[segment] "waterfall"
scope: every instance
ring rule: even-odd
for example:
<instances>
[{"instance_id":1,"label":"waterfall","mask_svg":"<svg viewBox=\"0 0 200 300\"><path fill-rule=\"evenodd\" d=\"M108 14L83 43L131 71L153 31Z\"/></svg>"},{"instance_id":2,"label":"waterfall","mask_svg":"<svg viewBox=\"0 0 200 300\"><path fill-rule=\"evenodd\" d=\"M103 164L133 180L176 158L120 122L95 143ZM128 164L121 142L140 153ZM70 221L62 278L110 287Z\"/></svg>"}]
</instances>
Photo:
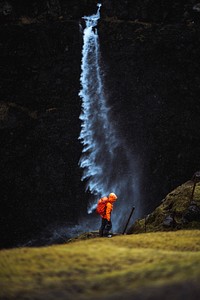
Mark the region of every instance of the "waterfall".
<instances>
[{"instance_id":1,"label":"waterfall","mask_svg":"<svg viewBox=\"0 0 200 300\"><path fill-rule=\"evenodd\" d=\"M107 195L111 192L116 193L118 197L113 212L113 224L116 229L120 228L119 224L127 215L132 205L136 205L137 215L139 211L139 203L138 199L139 191L139 179L136 161L133 156L129 151L124 139L120 136L115 125L117 123L112 121L113 117L112 112L112 108L108 106L107 98L105 93L103 71L101 65L101 60L99 40L97 28L97 24L100 17L100 12L101 4L98 4L97 14L83 17L85 21L85 28L83 32L83 45L82 52L81 75L80 79L81 87L79 95L82 100L82 111L80 116L81 122L81 130L79 138L83 146L82 155L80 159L79 164L83 171L82 180L86 180L86 188L94 197L88 208L88 213L92 212L99 197Z\"/></svg>"}]
</instances>

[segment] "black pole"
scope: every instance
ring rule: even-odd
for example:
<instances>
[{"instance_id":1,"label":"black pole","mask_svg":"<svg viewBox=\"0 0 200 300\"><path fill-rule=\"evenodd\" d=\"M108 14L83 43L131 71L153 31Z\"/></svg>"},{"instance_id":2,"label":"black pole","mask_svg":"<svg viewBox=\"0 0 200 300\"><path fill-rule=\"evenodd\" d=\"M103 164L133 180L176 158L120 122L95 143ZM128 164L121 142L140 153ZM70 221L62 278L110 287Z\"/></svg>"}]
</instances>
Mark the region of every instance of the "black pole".
<instances>
[{"instance_id":1,"label":"black pole","mask_svg":"<svg viewBox=\"0 0 200 300\"><path fill-rule=\"evenodd\" d=\"M194 193L197 181L197 177L198 176L194 175L194 181L192 193L190 199L190 205L192 201L193 199Z\"/></svg>"},{"instance_id":2,"label":"black pole","mask_svg":"<svg viewBox=\"0 0 200 300\"><path fill-rule=\"evenodd\" d=\"M130 214L124 229L123 232L124 235L126 230L132 215L135 209L135 207L133 206Z\"/></svg>"}]
</instances>

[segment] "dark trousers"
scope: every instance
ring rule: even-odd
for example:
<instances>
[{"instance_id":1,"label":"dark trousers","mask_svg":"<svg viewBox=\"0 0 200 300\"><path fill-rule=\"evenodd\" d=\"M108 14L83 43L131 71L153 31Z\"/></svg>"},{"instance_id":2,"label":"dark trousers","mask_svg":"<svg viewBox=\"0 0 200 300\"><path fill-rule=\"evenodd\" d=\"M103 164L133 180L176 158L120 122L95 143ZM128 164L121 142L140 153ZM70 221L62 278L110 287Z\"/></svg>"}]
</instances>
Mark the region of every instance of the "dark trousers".
<instances>
[{"instance_id":1,"label":"dark trousers","mask_svg":"<svg viewBox=\"0 0 200 300\"><path fill-rule=\"evenodd\" d=\"M109 222L107 219L102 218L102 221L101 226L99 230L99 234L101 237L106 236L108 236L109 232L112 228L112 224L110 220Z\"/></svg>"}]
</instances>

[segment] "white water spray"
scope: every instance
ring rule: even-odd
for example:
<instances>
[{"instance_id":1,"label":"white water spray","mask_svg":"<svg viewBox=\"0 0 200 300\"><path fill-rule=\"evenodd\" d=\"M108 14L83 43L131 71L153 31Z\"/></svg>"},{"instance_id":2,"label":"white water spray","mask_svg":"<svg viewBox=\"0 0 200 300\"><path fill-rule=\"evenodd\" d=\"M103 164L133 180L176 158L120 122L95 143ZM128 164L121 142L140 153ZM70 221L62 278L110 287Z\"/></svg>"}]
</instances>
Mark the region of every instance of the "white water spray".
<instances>
[{"instance_id":1,"label":"white water spray","mask_svg":"<svg viewBox=\"0 0 200 300\"><path fill-rule=\"evenodd\" d=\"M139 191L138 176L136 168L136 163L126 146L124 140L118 134L116 128L113 127L111 108L108 106L104 88L103 76L101 66L99 40L96 26L100 17L100 10L101 4L98 4L98 9L96 14L82 18L85 20L86 26L83 32L83 38L82 61L81 69L82 71L80 81L82 87L79 94L82 100L82 111L80 118L82 122L80 136L79 138L83 145L82 155L79 163L81 168L83 168L83 173L82 180L86 180L86 189L96 196L95 203L91 203L88 212L92 212L96 205L97 199L102 196L108 195L111 191L118 195L118 200L115 205L113 220L115 229L120 228L119 224L127 215L132 205L136 205L137 215L139 211L138 198Z\"/></svg>"}]
</instances>

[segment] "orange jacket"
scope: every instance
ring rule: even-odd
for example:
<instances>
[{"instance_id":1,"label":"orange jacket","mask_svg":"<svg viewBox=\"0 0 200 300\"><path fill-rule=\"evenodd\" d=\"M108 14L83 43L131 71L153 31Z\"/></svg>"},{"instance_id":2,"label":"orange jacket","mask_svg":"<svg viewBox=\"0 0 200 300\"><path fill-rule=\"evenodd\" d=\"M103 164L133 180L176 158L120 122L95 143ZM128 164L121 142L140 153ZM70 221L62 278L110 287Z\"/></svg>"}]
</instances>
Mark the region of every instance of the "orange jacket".
<instances>
[{"instance_id":1,"label":"orange jacket","mask_svg":"<svg viewBox=\"0 0 200 300\"><path fill-rule=\"evenodd\" d=\"M109 199L106 206L106 211L104 216L103 217L103 218L108 220L109 222L111 219L111 213L113 209L113 205L111 201L110 203Z\"/></svg>"}]
</instances>

